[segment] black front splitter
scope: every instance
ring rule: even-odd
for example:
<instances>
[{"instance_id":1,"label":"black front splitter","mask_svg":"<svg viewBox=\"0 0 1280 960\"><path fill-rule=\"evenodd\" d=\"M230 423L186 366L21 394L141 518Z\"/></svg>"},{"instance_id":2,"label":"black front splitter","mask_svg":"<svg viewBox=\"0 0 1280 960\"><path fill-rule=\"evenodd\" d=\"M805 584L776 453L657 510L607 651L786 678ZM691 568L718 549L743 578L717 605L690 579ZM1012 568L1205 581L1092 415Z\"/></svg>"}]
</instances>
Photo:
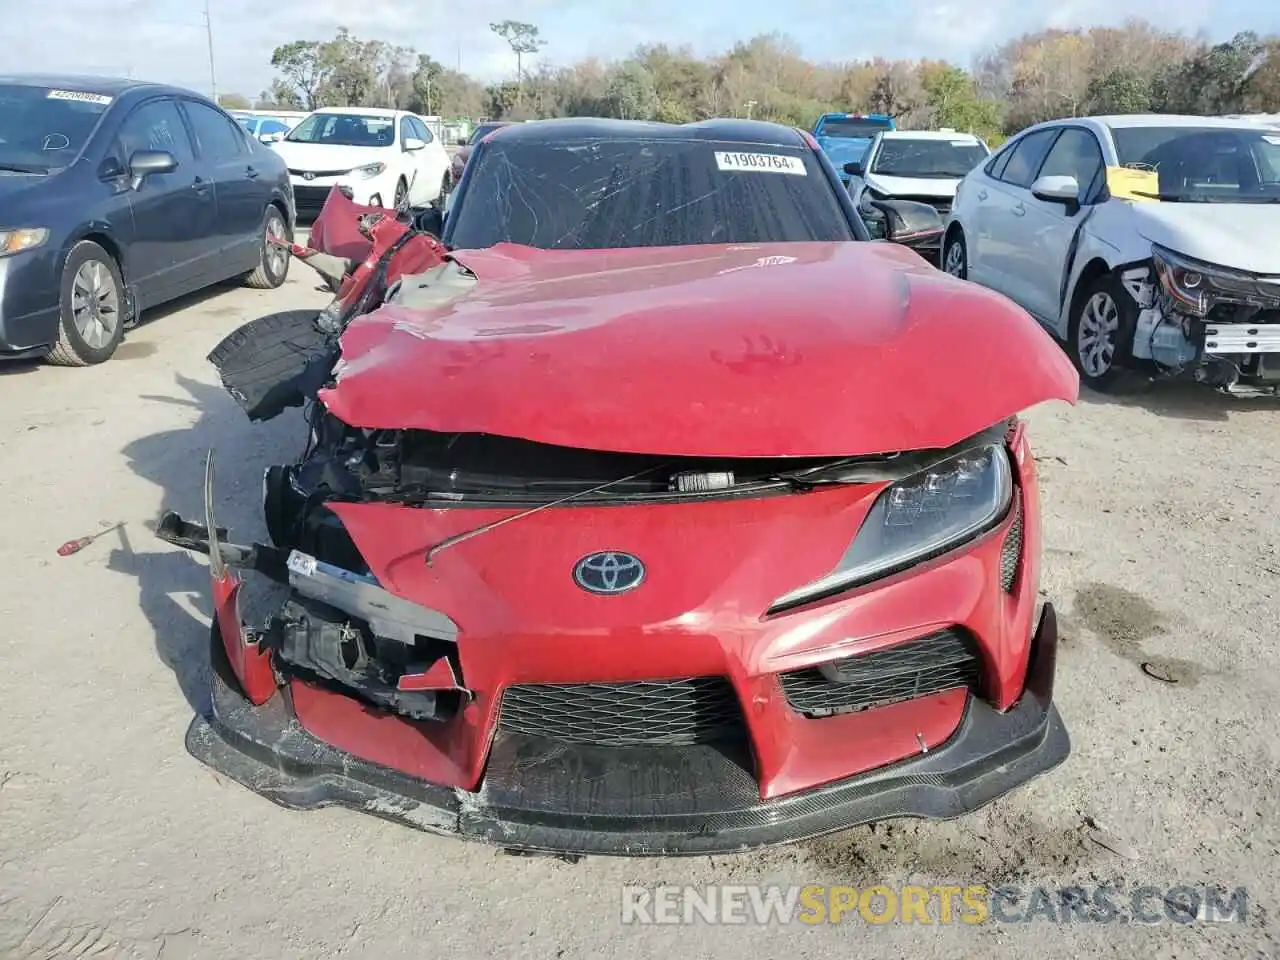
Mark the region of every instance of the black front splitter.
<instances>
[{"instance_id":1,"label":"black front splitter","mask_svg":"<svg viewBox=\"0 0 1280 960\"><path fill-rule=\"evenodd\" d=\"M1033 645L1026 689L1018 704L1003 714L972 697L958 731L941 747L877 770L774 800L761 800L747 759L713 748L609 748L548 742L502 732L495 738L480 791L473 793L432 784L362 760L313 737L299 725L282 694L256 708L241 696L218 660L222 645L216 641L211 714L195 718L187 734L187 748L199 760L281 806L301 810L338 804L431 832L478 839L510 848L553 853L648 856L723 853L809 838L874 821L902 817L950 819L972 812L1064 762L1070 751L1068 733L1052 701L1058 634L1053 607L1046 605Z\"/></svg>"}]
</instances>

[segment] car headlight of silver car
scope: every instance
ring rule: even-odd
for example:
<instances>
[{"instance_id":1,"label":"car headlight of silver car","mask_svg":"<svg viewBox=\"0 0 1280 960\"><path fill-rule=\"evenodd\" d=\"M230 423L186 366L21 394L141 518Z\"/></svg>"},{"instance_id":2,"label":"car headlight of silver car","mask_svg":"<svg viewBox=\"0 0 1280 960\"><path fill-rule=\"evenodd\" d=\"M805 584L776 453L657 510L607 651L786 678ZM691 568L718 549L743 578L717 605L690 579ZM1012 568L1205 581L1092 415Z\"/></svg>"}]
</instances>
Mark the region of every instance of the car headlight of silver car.
<instances>
[{"instance_id":1,"label":"car headlight of silver car","mask_svg":"<svg viewBox=\"0 0 1280 960\"><path fill-rule=\"evenodd\" d=\"M1275 307L1280 301L1280 296L1271 288L1264 289L1259 276L1191 258L1153 243L1152 256L1161 290L1180 312L1197 317L1204 317L1218 303L1223 301L1265 307Z\"/></svg>"},{"instance_id":2,"label":"car headlight of silver car","mask_svg":"<svg viewBox=\"0 0 1280 960\"><path fill-rule=\"evenodd\" d=\"M1005 516L1012 500L1013 482L1011 461L1003 443L996 443L966 451L885 488L869 511L851 545L832 572L781 597L769 608L771 613L806 603L878 579L949 551L997 525Z\"/></svg>"}]
</instances>

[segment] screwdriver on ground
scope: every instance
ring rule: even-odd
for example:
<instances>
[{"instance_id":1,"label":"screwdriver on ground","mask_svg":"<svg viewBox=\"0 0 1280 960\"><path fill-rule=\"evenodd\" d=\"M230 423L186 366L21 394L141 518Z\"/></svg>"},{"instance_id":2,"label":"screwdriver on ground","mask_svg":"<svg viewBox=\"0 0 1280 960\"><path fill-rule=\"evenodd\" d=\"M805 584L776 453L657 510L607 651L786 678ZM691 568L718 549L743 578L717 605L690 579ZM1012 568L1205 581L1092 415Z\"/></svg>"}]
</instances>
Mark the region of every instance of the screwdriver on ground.
<instances>
[{"instance_id":1,"label":"screwdriver on ground","mask_svg":"<svg viewBox=\"0 0 1280 960\"><path fill-rule=\"evenodd\" d=\"M68 556L78 552L98 538L122 527L125 523L122 521L95 533L63 543L57 550L58 556Z\"/></svg>"}]
</instances>

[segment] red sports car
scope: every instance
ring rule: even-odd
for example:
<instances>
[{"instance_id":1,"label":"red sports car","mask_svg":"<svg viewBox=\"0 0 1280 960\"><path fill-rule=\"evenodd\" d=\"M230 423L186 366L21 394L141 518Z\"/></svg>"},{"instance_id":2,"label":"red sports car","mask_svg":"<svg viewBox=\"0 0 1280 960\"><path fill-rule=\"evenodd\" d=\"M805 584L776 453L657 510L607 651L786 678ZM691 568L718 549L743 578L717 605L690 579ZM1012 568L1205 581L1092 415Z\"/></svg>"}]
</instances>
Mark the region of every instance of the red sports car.
<instances>
[{"instance_id":1,"label":"red sports car","mask_svg":"<svg viewBox=\"0 0 1280 960\"><path fill-rule=\"evenodd\" d=\"M685 126L569 119L513 126L481 143L444 223L429 209L414 226L332 195L315 235L343 279L337 300L318 316L290 312L249 323L211 353L225 384L254 420L304 405L311 435L302 458L267 470L264 515L271 542L237 546L216 525L211 454L203 524L165 516L161 537L210 555L216 609L212 713L194 720L187 745L203 761L278 803L298 809L338 803L426 829L527 849L576 853L667 854L741 850L897 816L951 818L976 809L1065 760L1069 737L1052 701L1058 635L1052 607L1038 602L1041 530L1035 463L1018 413L1045 400L1076 401L1077 374L1047 333L1008 299L935 270L909 246L935 241L941 226L931 207L882 201L890 242L873 241L830 164L805 134L766 123L720 120ZM265 623L243 624L238 602L245 570L289 584L287 600Z\"/></svg>"}]
</instances>

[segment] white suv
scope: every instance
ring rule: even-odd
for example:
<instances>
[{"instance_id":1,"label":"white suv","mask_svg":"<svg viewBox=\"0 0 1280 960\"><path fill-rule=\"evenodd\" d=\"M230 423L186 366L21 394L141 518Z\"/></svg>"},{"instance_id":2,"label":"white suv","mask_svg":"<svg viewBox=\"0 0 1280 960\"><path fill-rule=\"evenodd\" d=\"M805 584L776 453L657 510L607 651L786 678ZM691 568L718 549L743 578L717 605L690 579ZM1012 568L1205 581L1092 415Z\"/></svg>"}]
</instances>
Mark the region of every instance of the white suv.
<instances>
[{"instance_id":1,"label":"white suv","mask_svg":"<svg viewBox=\"0 0 1280 960\"><path fill-rule=\"evenodd\" d=\"M319 208L335 184L359 204L393 208L406 198L413 207L438 202L447 191L450 161L443 145L420 118L411 113L388 109L351 107L319 109L311 114L273 146L288 165L298 207Z\"/></svg>"},{"instance_id":2,"label":"white suv","mask_svg":"<svg viewBox=\"0 0 1280 960\"><path fill-rule=\"evenodd\" d=\"M1111 387L1122 367L1144 364L1163 377L1185 376L1237 394L1280 393L1280 132L1243 121L1158 114L1057 120L1026 129L961 182L944 237L943 266L947 272L997 290L1017 302L1063 340L1086 385L1099 390Z\"/></svg>"}]
</instances>

